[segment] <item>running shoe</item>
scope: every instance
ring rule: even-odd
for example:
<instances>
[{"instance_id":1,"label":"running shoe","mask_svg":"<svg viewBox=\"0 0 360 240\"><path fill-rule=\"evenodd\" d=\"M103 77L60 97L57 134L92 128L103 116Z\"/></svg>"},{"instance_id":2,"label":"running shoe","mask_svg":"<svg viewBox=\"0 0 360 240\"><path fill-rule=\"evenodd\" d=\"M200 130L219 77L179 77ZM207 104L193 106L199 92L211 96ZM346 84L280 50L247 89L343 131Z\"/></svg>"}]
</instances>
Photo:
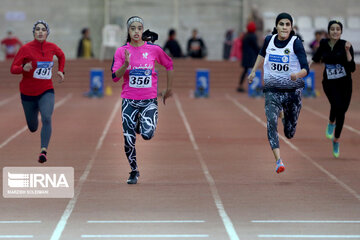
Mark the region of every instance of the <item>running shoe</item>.
<instances>
[{"instance_id":1,"label":"running shoe","mask_svg":"<svg viewBox=\"0 0 360 240\"><path fill-rule=\"evenodd\" d=\"M339 146L340 145L339 142L334 142L333 140L333 156L336 158L338 158L340 153Z\"/></svg>"},{"instance_id":2,"label":"running shoe","mask_svg":"<svg viewBox=\"0 0 360 240\"><path fill-rule=\"evenodd\" d=\"M45 163L47 160L47 155L46 157L47 152L46 151L42 151L39 156L38 161L40 163Z\"/></svg>"},{"instance_id":3,"label":"running shoe","mask_svg":"<svg viewBox=\"0 0 360 240\"><path fill-rule=\"evenodd\" d=\"M276 161L276 166L277 164L276 169L276 173L278 173L278 174L284 171L285 169L284 165L281 159L280 159Z\"/></svg>"},{"instance_id":4,"label":"running shoe","mask_svg":"<svg viewBox=\"0 0 360 240\"><path fill-rule=\"evenodd\" d=\"M335 124L332 124L328 123L326 130L326 136L327 138L332 140L334 135Z\"/></svg>"},{"instance_id":5,"label":"running shoe","mask_svg":"<svg viewBox=\"0 0 360 240\"><path fill-rule=\"evenodd\" d=\"M130 175L127 181L128 184L136 184L139 176L140 176L139 171L132 171L131 170Z\"/></svg>"}]
</instances>

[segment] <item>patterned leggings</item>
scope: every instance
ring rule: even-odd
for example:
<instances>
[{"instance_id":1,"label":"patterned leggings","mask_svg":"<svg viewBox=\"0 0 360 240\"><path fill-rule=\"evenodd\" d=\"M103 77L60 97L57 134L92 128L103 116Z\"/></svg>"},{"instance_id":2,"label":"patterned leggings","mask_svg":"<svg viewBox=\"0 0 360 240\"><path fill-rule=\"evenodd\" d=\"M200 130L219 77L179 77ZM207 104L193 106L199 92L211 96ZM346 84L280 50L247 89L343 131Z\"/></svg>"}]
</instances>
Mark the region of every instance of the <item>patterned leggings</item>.
<instances>
[{"instance_id":1,"label":"patterned leggings","mask_svg":"<svg viewBox=\"0 0 360 240\"><path fill-rule=\"evenodd\" d=\"M284 126L284 132L285 136L289 139L295 135L297 122L302 104L301 99L301 90L299 89L294 92L265 92L265 111L267 119L267 133L269 142L272 149L279 148L279 140L277 127L278 123L278 117L281 110L285 111L284 112L284 118L283 122Z\"/></svg>"},{"instance_id":2,"label":"patterned leggings","mask_svg":"<svg viewBox=\"0 0 360 240\"><path fill-rule=\"evenodd\" d=\"M124 145L126 155L128 159L132 171L137 170L136 151L135 147L136 137L135 127L138 119L140 116L140 133L144 140L150 140L154 135L156 129L158 117L158 105L156 97L155 99L139 100L123 99L122 104L122 119L125 147Z\"/></svg>"}]
</instances>

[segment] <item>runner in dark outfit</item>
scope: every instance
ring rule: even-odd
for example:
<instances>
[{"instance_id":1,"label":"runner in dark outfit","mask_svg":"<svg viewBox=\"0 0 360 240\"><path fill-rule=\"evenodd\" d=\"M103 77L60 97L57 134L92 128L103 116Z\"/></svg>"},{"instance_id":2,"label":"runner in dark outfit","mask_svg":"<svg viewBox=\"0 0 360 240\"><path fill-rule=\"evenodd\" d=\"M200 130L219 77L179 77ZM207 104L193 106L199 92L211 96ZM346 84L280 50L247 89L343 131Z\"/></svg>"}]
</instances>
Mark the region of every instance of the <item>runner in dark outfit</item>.
<instances>
[{"instance_id":1,"label":"runner in dark outfit","mask_svg":"<svg viewBox=\"0 0 360 240\"><path fill-rule=\"evenodd\" d=\"M342 23L333 19L328 25L328 30L329 38L321 40L319 47L312 58L313 62L320 62L326 64L323 73L323 80L322 82L324 91L330 103L330 108L329 121L326 130L326 137L332 140L333 148L333 154L335 158L338 158L340 153L339 145L339 141L345 118L345 114L347 111L350 104L352 92L352 82L351 73L355 71L356 65L354 61L354 51L350 42L342 39L341 38L343 27Z\"/></svg>"},{"instance_id":2,"label":"runner in dark outfit","mask_svg":"<svg viewBox=\"0 0 360 240\"><path fill-rule=\"evenodd\" d=\"M293 25L292 17L287 13L282 13L277 16L274 30L272 35L267 36L250 75L248 78L250 84L254 78L257 69L264 61L264 82L265 104L265 109L267 120L267 131L268 139L276 161L276 172L279 173L286 170L280 156L279 140L277 128L278 118L280 116L284 125L284 132L286 137L290 139L294 136L296 129L297 122L301 107L301 91L304 86L304 82L303 78L308 74L309 70L308 64L306 58L306 54L302 42L294 33L292 29Z\"/></svg>"}]
</instances>

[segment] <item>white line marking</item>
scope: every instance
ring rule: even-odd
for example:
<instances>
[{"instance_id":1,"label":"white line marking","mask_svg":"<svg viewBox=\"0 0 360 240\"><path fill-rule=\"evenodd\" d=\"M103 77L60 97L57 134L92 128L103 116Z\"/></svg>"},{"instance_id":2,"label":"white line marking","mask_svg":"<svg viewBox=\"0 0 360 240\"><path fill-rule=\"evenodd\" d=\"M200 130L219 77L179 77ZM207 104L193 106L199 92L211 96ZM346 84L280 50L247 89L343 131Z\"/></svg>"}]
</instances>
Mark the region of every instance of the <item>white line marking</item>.
<instances>
[{"instance_id":1,"label":"white line marking","mask_svg":"<svg viewBox=\"0 0 360 240\"><path fill-rule=\"evenodd\" d=\"M208 169L208 168L200 152L194 136L189 123L184 112L180 101L176 94L174 96L175 102L181 117L183 121L194 149L198 159L202 167L203 172L207 180L215 203L226 230L230 239L231 240L240 240L236 232L232 222L230 218L226 212L219 194L214 180Z\"/></svg>"},{"instance_id":2,"label":"white line marking","mask_svg":"<svg viewBox=\"0 0 360 240\"><path fill-rule=\"evenodd\" d=\"M14 95L10 97L0 101L0 106L2 106L15 99L18 97L20 98L20 94L18 93L14 94Z\"/></svg>"},{"instance_id":3,"label":"white line marking","mask_svg":"<svg viewBox=\"0 0 360 240\"><path fill-rule=\"evenodd\" d=\"M98 154L98 152L102 146L104 140L107 134L111 124L115 117L121 105L121 98L119 98L119 99L116 103L112 112L108 120L100 138L99 139L96 147L94 152L81 177L80 178L78 183L75 189L75 193L74 197L70 200L66 207L63 214L60 219L52 235L50 240L59 240L70 216L71 215L80 194L82 187L86 180L90 172L94 162Z\"/></svg>"},{"instance_id":4,"label":"white line marking","mask_svg":"<svg viewBox=\"0 0 360 240\"><path fill-rule=\"evenodd\" d=\"M192 234L174 235L169 235L164 234L166 235L81 235L82 238L208 238L209 236L210 235L200 234Z\"/></svg>"},{"instance_id":5,"label":"white line marking","mask_svg":"<svg viewBox=\"0 0 360 240\"><path fill-rule=\"evenodd\" d=\"M259 238L324 238L326 239L331 238L335 238L340 239L338 238L355 239L360 239L360 235L258 235Z\"/></svg>"},{"instance_id":6,"label":"white line marking","mask_svg":"<svg viewBox=\"0 0 360 240\"><path fill-rule=\"evenodd\" d=\"M29 223L42 223L42 221L27 221L16 220L12 221L0 221L0 224L19 224L26 223L24 224Z\"/></svg>"},{"instance_id":7,"label":"white line marking","mask_svg":"<svg viewBox=\"0 0 360 240\"><path fill-rule=\"evenodd\" d=\"M304 106L303 108L308 111L319 117L324 119L328 121L329 120L326 116L311 108L307 106ZM342 126L352 132L357 134L360 135L360 131L346 124L345 124Z\"/></svg>"},{"instance_id":8,"label":"white line marking","mask_svg":"<svg viewBox=\"0 0 360 240\"><path fill-rule=\"evenodd\" d=\"M360 221L356 220L253 220L250 222L255 223L360 223Z\"/></svg>"},{"instance_id":9,"label":"white line marking","mask_svg":"<svg viewBox=\"0 0 360 240\"><path fill-rule=\"evenodd\" d=\"M28 238L32 238L35 236L31 235L0 235L0 239L19 239Z\"/></svg>"},{"instance_id":10,"label":"white line marking","mask_svg":"<svg viewBox=\"0 0 360 240\"><path fill-rule=\"evenodd\" d=\"M279 133L279 137L287 144L293 149L310 162L317 168L324 173L331 179L337 183L346 190L358 200L360 201L360 195L354 190L346 184L340 180L334 175L332 174L324 168L319 164L317 163L310 157L303 152L297 147L289 141L283 136ZM252 117L258 122L266 128L267 126L265 122L263 121L235 99L226 94L226 98L231 101L238 107Z\"/></svg>"},{"instance_id":11,"label":"white line marking","mask_svg":"<svg viewBox=\"0 0 360 240\"><path fill-rule=\"evenodd\" d=\"M203 223L206 221L202 220L89 220L88 223Z\"/></svg>"},{"instance_id":12,"label":"white line marking","mask_svg":"<svg viewBox=\"0 0 360 240\"><path fill-rule=\"evenodd\" d=\"M2 143L0 145L0 149L7 145L10 142L18 136L27 130L27 125L24 126L24 127L19 130L14 134L12 135L8 138ZM62 105L72 97L72 94L70 93L66 95L67 96L57 102L54 107L54 110Z\"/></svg>"}]
</instances>

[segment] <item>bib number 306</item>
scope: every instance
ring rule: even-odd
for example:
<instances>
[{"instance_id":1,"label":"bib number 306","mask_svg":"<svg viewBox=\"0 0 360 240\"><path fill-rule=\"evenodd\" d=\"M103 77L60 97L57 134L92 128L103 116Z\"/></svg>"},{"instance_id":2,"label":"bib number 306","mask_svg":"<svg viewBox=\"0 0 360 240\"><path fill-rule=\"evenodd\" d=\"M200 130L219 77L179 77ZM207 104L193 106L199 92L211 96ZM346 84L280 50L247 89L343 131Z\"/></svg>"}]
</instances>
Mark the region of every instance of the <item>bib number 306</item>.
<instances>
[{"instance_id":1,"label":"bib number 306","mask_svg":"<svg viewBox=\"0 0 360 240\"><path fill-rule=\"evenodd\" d=\"M285 72L289 71L289 65L287 64L283 64L277 63L279 64L273 63L271 63L271 70L280 72L284 71Z\"/></svg>"}]
</instances>

